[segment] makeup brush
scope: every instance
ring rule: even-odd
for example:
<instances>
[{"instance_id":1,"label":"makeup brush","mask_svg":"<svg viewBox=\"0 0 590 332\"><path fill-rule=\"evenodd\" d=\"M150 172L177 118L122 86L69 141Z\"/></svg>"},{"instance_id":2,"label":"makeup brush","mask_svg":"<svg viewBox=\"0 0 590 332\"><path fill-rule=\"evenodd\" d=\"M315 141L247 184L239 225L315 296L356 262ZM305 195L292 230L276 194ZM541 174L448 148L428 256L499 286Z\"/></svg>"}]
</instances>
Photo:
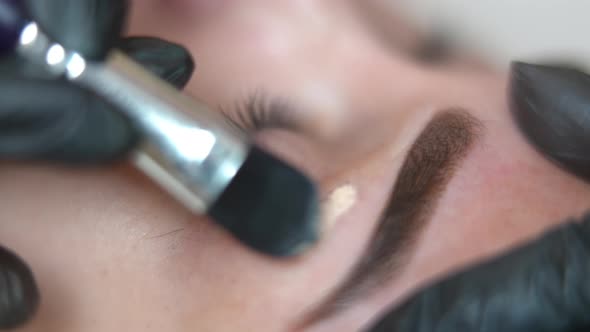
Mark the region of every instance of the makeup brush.
<instances>
[{"instance_id":1,"label":"makeup brush","mask_svg":"<svg viewBox=\"0 0 590 332\"><path fill-rule=\"evenodd\" d=\"M64 77L74 84L85 87L112 104L127 116L139 130L143 139L133 157L134 165L196 214L206 214L249 247L263 253L275 256L291 256L299 253L317 241L319 235L318 214L318 199L315 186L304 174L255 146L219 114L206 106L182 94L141 67L119 51L113 50L104 61L95 62L84 58L84 54L68 49L51 39L38 24L29 19L21 0L0 0L0 53L13 53L42 66L57 77Z\"/></svg>"}]
</instances>

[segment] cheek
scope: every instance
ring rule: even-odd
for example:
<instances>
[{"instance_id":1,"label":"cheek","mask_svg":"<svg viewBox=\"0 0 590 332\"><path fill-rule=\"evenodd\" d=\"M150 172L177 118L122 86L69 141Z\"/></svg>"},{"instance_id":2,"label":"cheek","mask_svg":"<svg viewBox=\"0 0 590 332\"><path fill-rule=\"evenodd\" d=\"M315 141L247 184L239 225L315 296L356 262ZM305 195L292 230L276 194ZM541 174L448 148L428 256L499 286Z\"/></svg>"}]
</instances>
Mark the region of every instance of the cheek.
<instances>
[{"instance_id":1,"label":"cheek","mask_svg":"<svg viewBox=\"0 0 590 332\"><path fill-rule=\"evenodd\" d=\"M118 328L103 325L122 321L123 316L140 318L142 311L152 312L173 301L166 293L169 289L166 284L157 284L154 278L158 273L159 262L165 261L171 250L162 241L158 241L158 236L181 226L182 221L175 224L174 220L183 220L173 213L162 213L171 202L124 169L116 171L79 171L67 169L20 166L16 167L3 166L0 173L0 180L3 184L0 194L3 207L0 211L0 243L16 251L30 264L40 285L43 299L39 317L35 322L41 330L67 331L71 329L84 330L90 316L97 318L105 331ZM144 289L158 289L158 292L148 293ZM162 319L154 316L152 321Z\"/></svg>"},{"instance_id":2,"label":"cheek","mask_svg":"<svg viewBox=\"0 0 590 332\"><path fill-rule=\"evenodd\" d=\"M61 331L86 330L91 324L98 330L140 330L146 326L162 326L161 330L175 331L194 330L239 330L243 326L257 327L264 323L269 332L281 330L285 322L292 318L294 308L300 308L310 299L299 296L323 279L312 270L285 268L289 265L271 261L246 250L227 234L209 221L190 214L141 176L126 168L104 172L20 167L2 167L0 174L2 205L0 212L0 243L17 252L30 264L40 285L43 302L32 329Z\"/></svg>"}]
</instances>

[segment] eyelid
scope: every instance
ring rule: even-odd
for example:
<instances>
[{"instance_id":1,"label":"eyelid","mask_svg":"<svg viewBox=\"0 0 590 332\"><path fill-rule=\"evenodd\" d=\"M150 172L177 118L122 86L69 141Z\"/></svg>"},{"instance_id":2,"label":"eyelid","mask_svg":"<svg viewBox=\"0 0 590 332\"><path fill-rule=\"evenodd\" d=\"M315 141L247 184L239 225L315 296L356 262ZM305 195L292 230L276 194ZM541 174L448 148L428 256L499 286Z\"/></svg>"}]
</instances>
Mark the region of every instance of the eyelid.
<instances>
[{"instance_id":1,"label":"eyelid","mask_svg":"<svg viewBox=\"0 0 590 332\"><path fill-rule=\"evenodd\" d=\"M234 107L230 108L221 108L221 111L233 126L249 135L268 129L282 129L294 131L298 131L298 126L295 118L296 112L295 107L284 98L276 97L270 97L262 92L257 92L250 95L246 98L235 103Z\"/></svg>"}]
</instances>

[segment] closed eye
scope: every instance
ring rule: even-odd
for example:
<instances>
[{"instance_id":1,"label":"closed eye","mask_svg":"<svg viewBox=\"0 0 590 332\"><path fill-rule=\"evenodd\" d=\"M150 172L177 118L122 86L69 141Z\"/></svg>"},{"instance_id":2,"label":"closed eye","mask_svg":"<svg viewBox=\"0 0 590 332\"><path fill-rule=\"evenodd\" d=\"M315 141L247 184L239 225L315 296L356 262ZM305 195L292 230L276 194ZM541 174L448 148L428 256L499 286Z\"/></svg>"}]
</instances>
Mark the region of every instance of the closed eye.
<instances>
[{"instance_id":1,"label":"closed eye","mask_svg":"<svg viewBox=\"0 0 590 332\"><path fill-rule=\"evenodd\" d=\"M271 97L262 92L257 92L250 95L246 98L237 102L233 107L227 108L220 108L220 110L234 127L250 136L261 131L271 129L282 129L294 131L298 131L298 126L295 120L295 107L284 98L276 97Z\"/></svg>"}]
</instances>

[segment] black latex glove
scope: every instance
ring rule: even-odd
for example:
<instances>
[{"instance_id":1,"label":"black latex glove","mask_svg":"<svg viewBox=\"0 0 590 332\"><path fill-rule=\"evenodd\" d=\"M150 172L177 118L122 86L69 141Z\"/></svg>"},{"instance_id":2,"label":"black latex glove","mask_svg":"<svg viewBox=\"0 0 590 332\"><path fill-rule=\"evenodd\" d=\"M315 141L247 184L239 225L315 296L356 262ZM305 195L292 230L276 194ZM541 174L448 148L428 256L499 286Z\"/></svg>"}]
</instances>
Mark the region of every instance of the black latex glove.
<instances>
[{"instance_id":1,"label":"black latex glove","mask_svg":"<svg viewBox=\"0 0 590 332\"><path fill-rule=\"evenodd\" d=\"M84 163L104 162L119 159L133 147L137 135L125 116L113 111L109 104L96 98L94 94L62 80L44 79L44 73L39 72L16 57L0 59L0 159L40 159ZM119 46L132 57L157 74L179 87L183 86L192 75L193 65L190 55L181 47L153 39L129 39L123 40L119 38L127 8L127 1L115 0L100 1L96 0L29 0L27 3L36 20L52 37L72 49L81 50L84 56L100 61L112 46Z\"/></svg>"},{"instance_id":2,"label":"black latex glove","mask_svg":"<svg viewBox=\"0 0 590 332\"><path fill-rule=\"evenodd\" d=\"M403 304L384 316L381 321L368 331L377 332L573 332L590 331L590 215L580 223L571 222L551 232L534 242L502 256L457 274L420 291ZM510 94L513 114L522 131L536 148L547 157L565 169L585 179L590 181L590 77L582 72L566 68L530 65L519 63L513 66Z\"/></svg>"},{"instance_id":3,"label":"black latex glove","mask_svg":"<svg viewBox=\"0 0 590 332\"><path fill-rule=\"evenodd\" d=\"M48 79L45 74L15 56L0 58L0 160L32 160L55 161L78 165L110 162L124 157L136 142L137 134L128 120L107 103L99 99L92 93L62 80ZM190 55L183 47L152 38L119 39L127 12L128 2L120 0L27 0L26 4L32 16L48 34L69 48L78 50L86 57L97 61L103 59L112 47L118 47L151 71L178 87L183 87L191 76L194 66ZM0 247L0 329L12 328L26 322L34 313L40 299L31 272L15 255Z\"/></svg>"}]
</instances>

